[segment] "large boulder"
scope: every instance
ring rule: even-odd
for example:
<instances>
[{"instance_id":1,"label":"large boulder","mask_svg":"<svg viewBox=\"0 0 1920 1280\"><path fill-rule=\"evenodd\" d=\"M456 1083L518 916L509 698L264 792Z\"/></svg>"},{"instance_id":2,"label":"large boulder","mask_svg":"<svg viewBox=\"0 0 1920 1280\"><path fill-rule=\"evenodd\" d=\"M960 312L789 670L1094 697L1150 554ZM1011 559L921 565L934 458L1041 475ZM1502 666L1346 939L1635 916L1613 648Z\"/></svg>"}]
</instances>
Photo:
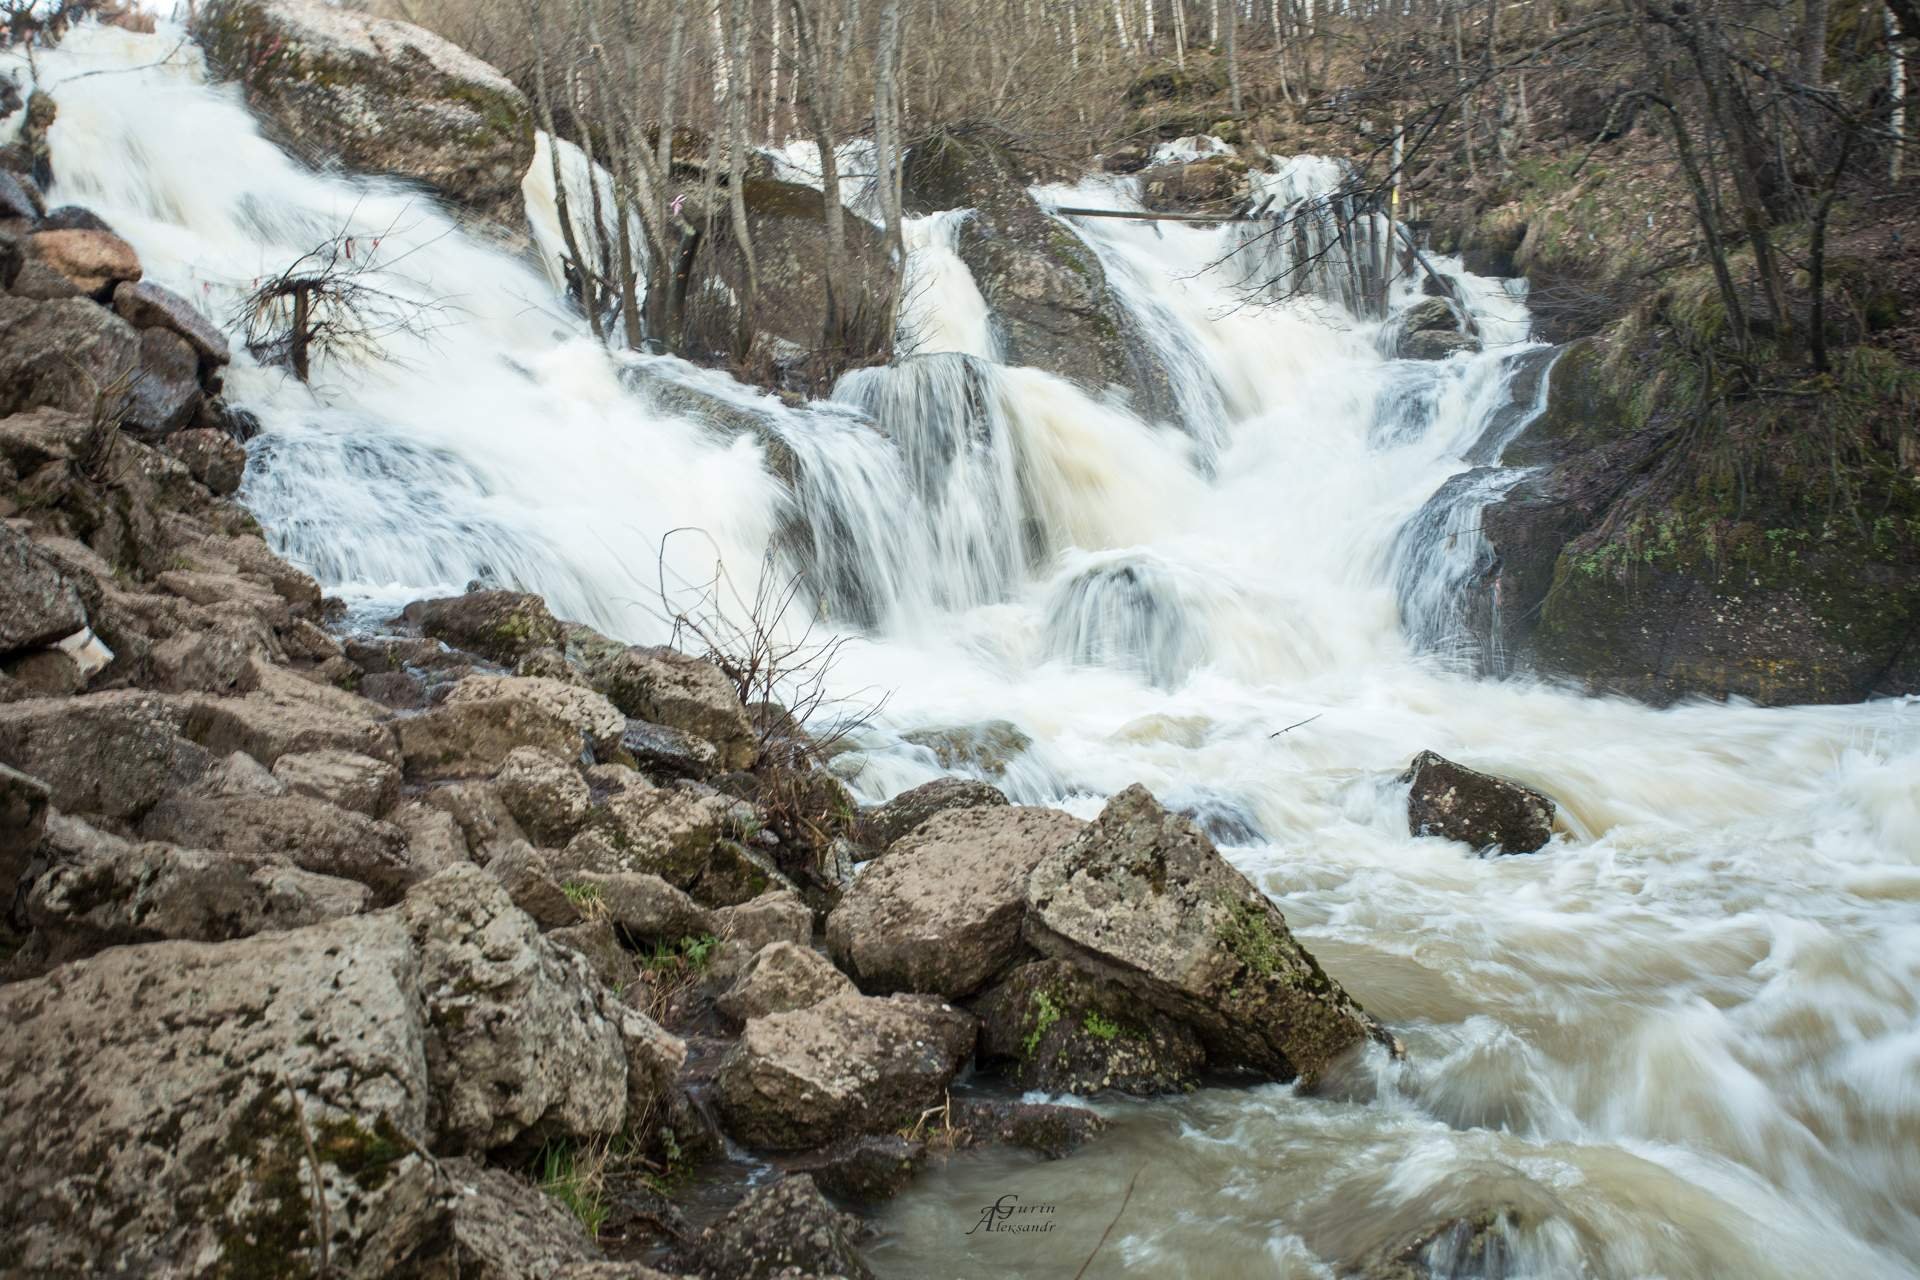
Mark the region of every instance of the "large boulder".
<instances>
[{"instance_id":1,"label":"large boulder","mask_svg":"<svg viewBox=\"0 0 1920 1280\"><path fill-rule=\"evenodd\" d=\"M274 775L296 794L306 795L369 817L382 816L399 799L400 771L391 763L348 751L324 750L282 755L271 767Z\"/></svg>"},{"instance_id":2,"label":"large boulder","mask_svg":"<svg viewBox=\"0 0 1920 1280\"><path fill-rule=\"evenodd\" d=\"M852 982L819 953L790 941L780 941L760 949L734 984L715 1001L719 1013L739 1025L757 1018L809 1008L835 996L856 992Z\"/></svg>"},{"instance_id":3,"label":"large boulder","mask_svg":"<svg viewBox=\"0 0 1920 1280\"><path fill-rule=\"evenodd\" d=\"M0 413L15 413L44 406L87 417L93 414L117 379L132 380L140 362L140 338L134 329L116 315L83 298L38 301L14 296L0 296Z\"/></svg>"},{"instance_id":4,"label":"large boulder","mask_svg":"<svg viewBox=\"0 0 1920 1280\"><path fill-rule=\"evenodd\" d=\"M1028 881L1024 937L1039 950L1130 992L1145 1004L1194 1029L1207 1051L1209 1067L1313 1085L1336 1061L1384 1032L1293 938L1277 906L1223 859L1191 820L1163 809L1144 788L1136 785L1116 795L1086 832L1039 864Z\"/></svg>"},{"instance_id":5,"label":"large boulder","mask_svg":"<svg viewBox=\"0 0 1920 1280\"><path fill-rule=\"evenodd\" d=\"M517 748L509 754L493 780L493 787L515 820L535 843L545 846L561 846L585 824L592 807L591 789L577 769L534 748Z\"/></svg>"},{"instance_id":6,"label":"large boulder","mask_svg":"<svg viewBox=\"0 0 1920 1280\"><path fill-rule=\"evenodd\" d=\"M167 942L117 948L0 990L0 1012L10 1032L0 1044L0 1145L36 1155L0 1169L0 1210L9 1224L7 1265L35 1274L318 1274L323 1256L337 1275L441 1274L448 1251L508 1253L483 1246L486 1232L543 1212L550 1227L527 1231L528 1269L472 1267L461 1274L532 1275L559 1263L550 1213L471 1166L430 1156L487 1149L522 1137L585 1140L612 1135L657 1099L661 1074L679 1066L680 1044L613 1000L574 952L548 946L476 868L434 879L405 908L226 943ZM463 1230L448 1217L481 1209ZM520 1205L512 1214L491 1212L496 1200Z\"/></svg>"},{"instance_id":7,"label":"large boulder","mask_svg":"<svg viewBox=\"0 0 1920 1280\"><path fill-rule=\"evenodd\" d=\"M123 425L156 436L165 436L190 424L202 403L202 389L199 376L199 358L187 341L171 331L155 328L141 331L139 364L126 397Z\"/></svg>"},{"instance_id":8,"label":"large boulder","mask_svg":"<svg viewBox=\"0 0 1920 1280\"><path fill-rule=\"evenodd\" d=\"M249 104L271 135L309 162L333 162L350 168L418 180L448 199L498 221L516 225L523 217L520 184L534 156L534 124L528 101L505 75L422 28L313 0L219 0L200 9L192 26L214 73L241 82Z\"/></svg>"},{"instance_id":9,"label":"large boulder","mask_svg":"<svg viewBox=\"0 0 1920 1280\"><path fill-rule=\"evenodd\" d=\"M915 831L937 814L952 809L1004 806L1009 802L998 788L977 779L948 777L937 779L906 791L886 802L861 814L857 825L858 847L865 857L874 857L883 853L898 840Z\"/></svg>"},{"instance_id":10,"label":"large boulder","mask_svg":"<svg viewBox=\"0 0 1920 1280\"><path fill-rule=\"evenodd\" d=\"M399 720L395 725L407 779L420 782L494 775L516 751L529 750L558 761L576 760L593 747L608 730L615 742L625 720L592 691L542 678L471 676L459 684L439 707Z\"/></svg>"},{"instance_id":11,"label":"large boulder","mask_svg":"<svg viewBox=\"0 0 1920 1280\"><path fill-rule=\"evenodd\" d=\"M754 1018L716 1072L713 1096L723 1122L734 1136L754 1147L791 1150L820 1146L850 1134L883 1132L913 1123L928 1108L938 1103L947 1085L973 1051L976 1029L973 1018L934 998L922 996L875 997L844 993L806 1009Z\"/></svg>"},{"instance_id":12,"label":"large boulder","mask_svg":"<svg viewBox=\"0 0 1920 1280\"><path fill-rule=\"evenodd\" d=\"M980 1057L1004 1066L1013 1082L1021 1088L1089 1096L1108 1091L1145 1096L1190 1090L1197 1085L1206 1054L1192 1029L1145 1004L1117 985L1100 981L1066 963L1049 960L1019 966L973 1006L982 1023Z\"/></svg>"},{"instance_id":13,"label":"large boulder","mask_svg":"<svg viewBox=\"0 0 1920 1280\"><path fill-rule=\"evenodd\" d=\"M835 959L866 991L917 991L958 999L976 992L1019 957L1028 876L1039 863L1078 837L1085 824L1069 815L1047 808L1001 806L940 812L862 873L827 920L827 944Z\"/></svg>"},{"instance_id":14,"label":"large boulder","mask_svg":"<svg viewBox=\"0 0 1920 1280\"><path fill-rule=\"evenodd\" d=\"M73 818L57 818L47 840L56 860L34 883L26 902L35 962L47 967L118 946L171 939L214 942L305 926L366 911L374 904L372 891L355 881L303 871L283 858L188 849L161 842L130 843L93 830Z\"/></svg>"},{"instance_id":15,"label":"large boulder","mask_svg":"<svg viewBox=\"0 0 1920 1280\"><path fill-rule=\"evenodd\" d=\"M316 874L343 877L367 885L389 901L427 873L410 859L404 833L396 827L302 794L241 793L209 794L205 787L179 791L163 797L141 820L139 830L143 837L192 848L217 849L237 855L282 859Z\"/></svg>"},{"instance_id":16,"label":"large boulder","mask_svg":"<svg viewBox=\"0 0 1920 1280\"><path fill-rule=\"evenodd\" d=\"M586 673L592 685L626 716L686 732L715 747L717 767L729 770L750 769L759 756L759 742L734 684L713 664L662 646L604 650L590 658Z\"/></svg>"},{"instance_id":17,"label":"large boulder","mask_svg":"<svg viewBox=\"0 0 1920 1280\"><path fill-rule=\"evenodd\" d=\"M186 713L177 699L135 691L120 691L69 698L34 699L0 706L0 761L40 780L49 788L52 803L64 812L97 815L116 821L135 821L163 798L185 788L205 772L214 759L207 750L179 735Z\"/></svg>"},{"instance_id":18,"label":"large boulder","mask_svg":"<svg viewBox=\"0 0 1920 1280\"><path fill-rule=\"evenodd\" d=\"M699 795L679 789L651 787L635 775L596 807L587 826L554 857L555 865L565 872L640 873L656 875L678 888L689 889L708 871L715 849L735 819L734 803L718 795Z\"/></svg>"},{"instance_id":19,"label":"large boulder","mask_svg":"<svg viewBox=\"0 0 1920 1280\"><path fill-rule=\"evenodd\" d=\"M170 331L188 342L202 361L210 365L225 364L230 358L230 349L225 333L181 295L149 282L129 280L116 285L112 297L114 310L138 329L158 328Z\"/></svg>"},{"instance_id":20,"label":"large boulder","mask_svg":"<svg viewBox=\"0 0 1920 1280\"><path fill-rule=\"evenodd\" d=\"M1418 754L1400 781L1411 783L1408 800L1409 829L1414 836L1437 836L1462 842L1478 850L1513 854L1534 852L1546 845L1552 835L1556 805L1549 797L1529 787L1467 768L1427 750Z\"/></svg>"},{"instance_id":21,"label":"large boulder","mask_svg":"<svg viewBox=\"0 0 1920 1280\"><path fill-rule=\"evenodd\" d=\"M103 297L121 282L138 281L143 273L139 258L131 246L109 231L98 229L58 229L39 231L29 236L26 243L26 252L65 277L83 294Z\"/></svg>"},{"instance_id":22,"label":"large boulder","mask_svg":"<svg viewBox=\"0 0 1920 1280\"><path fill-rule=\"evenodd\" d=\"M86 627L87 614L79 593L54 562L34 547L30 539L0 524L0 658L48 646Z\"/></svg>"}]
</instances>

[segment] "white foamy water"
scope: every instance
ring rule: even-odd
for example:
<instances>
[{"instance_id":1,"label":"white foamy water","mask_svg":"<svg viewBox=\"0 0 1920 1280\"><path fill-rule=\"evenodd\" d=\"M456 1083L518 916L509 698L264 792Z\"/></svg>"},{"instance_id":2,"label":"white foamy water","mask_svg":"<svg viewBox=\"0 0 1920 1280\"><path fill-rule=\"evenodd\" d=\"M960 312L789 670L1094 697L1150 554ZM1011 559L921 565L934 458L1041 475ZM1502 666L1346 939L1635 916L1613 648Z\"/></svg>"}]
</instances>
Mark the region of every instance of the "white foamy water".
<instances>
[{"instance_id":1,"label":"white foamy water","mask_svg":"<svg viewBox=\"0 0 1920 1280\"><path fill-rule=\"evenodd\" d=\"M1326 1097L1274 1086L1108 1105L1110 1134L1062 1163L997 1152L937 1167L884 1212L872 1263L885 1276L1073 1275L1138 1179L1094 1275L1323 1277L1402 1230L1499 1203L1517 1211L1498 1274L1541 1277L1899 1277L1920 1267L1920 704L1773 709L1699 705L1663 710L1464 674L1452 590L1478 552L1459 520L1502 477L1461 483L1462 507L1425 511L1487 434L1513 428L1524 299L1441 258L1495 351L1419 365L1382 358L1382 329L1420 290L1402 274L1386 290L1388 316L1367 315L1365 264L1333 259L1318 295L1250 309L1227 284L1250 276L1231 229L1082 220L1138 331L1183 381L1166 421L1153 422L1041 372L998 366L975 290L937 222L915 230L916 313L946 330L909 361L847 378L831 404L800 411L742 389L726 393L788 437L808 479L791 507L751 436L730 439L633 391L536 270L464 235L415 192L301 171L259 138L230 91L206 89L190 66L59 81L80 71L153 62L178 38L85 29L39 65L60 102L53 199L90 205L138 246L150 276L226 315L251 281L348 225L379 246L392 289L448 303L433 335L400 345L394 365L322 368L311 391L241 358L228 385L266 424L244 494L283 548L347 597L394 604L479 577L545 592L558 612L640 640L665 634L648 598L661 535L698 525L713 541L674 540L673 572L749 571L784 518L804 519L839 626L868 628L843 656L839 684L893 692L854 785L873 800L939 771L902 732L1004 718L1033 739L1002 779L1016 798L1086 813L1135 780L1207 819L1327 967L1407 1040L1406 1063L1363 1062ZM1401 769L1423 747L1540 786L1562 803L1565 832L1539 856L1489 859L1407 835ZM1007 1193L1056 1206L1052 1233L968 1237L982 1206ZM1278 201L1311 200L1340 181L1337 164L1295 160L1271 180ZM1099 183L1064 203L1130 200L1126 184ZM1325 244L1312 219L1275 256Z\"/></svg>"}]
</instances>

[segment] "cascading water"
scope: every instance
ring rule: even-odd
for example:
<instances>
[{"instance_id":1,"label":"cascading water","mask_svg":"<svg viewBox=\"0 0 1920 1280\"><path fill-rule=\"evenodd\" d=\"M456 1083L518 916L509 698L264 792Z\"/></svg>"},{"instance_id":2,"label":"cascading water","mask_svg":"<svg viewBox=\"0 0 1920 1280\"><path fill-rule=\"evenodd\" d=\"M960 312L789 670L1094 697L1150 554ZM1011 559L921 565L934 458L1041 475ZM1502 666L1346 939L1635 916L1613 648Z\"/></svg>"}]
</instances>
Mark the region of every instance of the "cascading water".
<instances>
[{"instance_id":1,"label":"cascading water","mask_svg":"<svg viewBox=\"0 0 1920 1280\"><path fill-rule=\"evenodd\" d=\"M557 611L639 639L663 632L646 599L662 534L692 524L712 535L669 566L691 580L753 563L783 521L799 518L873 624L842 656L841 683L892 691L853 783L868 800L934 775L932 756L899 736L918 727L1010 719L1034 742L1002 779L1014 796L1089 814L1133 781L1202 816L1320 959L1409 1045L1404 1064L1369 1061L1323 1097L1279 1087L1206 1089L1183 1100L1105 1104L1109 1133L1071 1160L1043 1165L998 1152L936 1166L885 1211L871 1261L886 1276L1073 1274L1134 1188L1099 1263L1104 1274L1313 1277L1434 1218L1506 1207L1496 1273L1513 1277L1897 1277L1920 1262L1920 709L1910 701L1780 710L1698 704L1657 711L1526 682L1472 680L1409 643L1444 598L1449 521L1422 535L1408 525L1526 391L1527 350L1493 350L1417 367L1383 358L1376 339L1418 287L1321 255L1313 296L1238 308L1231 231L1170 225L1133 283L1179 319L1224 398L1209 466L1186 431L1150 425L1038 371L1000 367L972 338L846 383L839 402L800 411L742 390L736 406L788 441L803 477L796 500L769 474L764 439L635 393L532 269L471 238L400 186L307 174L262 141L231 92L207 89L182 55L151 68L179 38L83 28L37 69L59 99L54 199L87 203L136 244L152 277L226 315L250 281L345 227L380 238L389 287L457 305L428 339L401 342L401 364L324 368L312 391L240 358L228 386L265 424L245 495L277 541L341 594L387 606L483 576L547 593ZM1539 856L1485 859L1407 834L1400 768L1422 747L1540 786L1561 802L1566 832ZM1055 1206L1048 1234L967 1234L983 1206L1006 1194ZM1522 300L1441 260L1490 345ZM1330 190L1329 163L1296 161L1275 176L1302 200ZM963 285L949 264L927 272L930 314ZM1079 228L1106 252L1148 229Z\"/></svg>"}]
</instances>

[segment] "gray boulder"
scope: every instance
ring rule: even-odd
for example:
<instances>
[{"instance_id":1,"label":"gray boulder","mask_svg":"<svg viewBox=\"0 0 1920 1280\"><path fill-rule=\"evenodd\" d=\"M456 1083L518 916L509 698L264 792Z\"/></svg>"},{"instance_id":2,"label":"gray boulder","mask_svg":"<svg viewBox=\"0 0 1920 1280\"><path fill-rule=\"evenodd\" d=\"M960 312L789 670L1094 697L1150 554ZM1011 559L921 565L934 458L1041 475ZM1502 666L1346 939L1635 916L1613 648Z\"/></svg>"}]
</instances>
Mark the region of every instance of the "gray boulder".
<instances>
[{"instance_id":1,"label":"gray boulder","mask_svg":"<svg viewBox=\"0 0 1920 1280\"><path fill-rule=\"evenodd\" d=\"M28 873L48 817L49 790L45 783L0 763L0 916L11 909L19 882Z\"/></svg>"},{"instance_id":2,"label":"gray boulder","mask_svg":"<svg viewBox=\"0 0 1920 1280\"><path fill-rule=\"evenodd\" d=\"M858 846L865 858L883 854L894 842L916 830L935 815L946 810L1007 805L1007 798L998 788L977 779L950 777L940 778L911 789L862 814L857 825Z\"/></svg>"},{"instance_id":3,"label":"gray boulder","mask_svg":"<svg viewBox=\"0 0 1920 1280\"><path fill-rule=\"evenodd\" d=\"M282 859L187 849L160 842L129 843L64 817L55 820L47 841L55 861L35 882L26 900L36 962L48 967L119 946L171 939L214 942L306 926L367 911L374 904L371 891L354 881L307 872Z\"/></svg>"},{"instance_id":4,"label":"gray boulder","mask_svg":"<svg viewBox=\"0 0 1920 1280\"><path fill-rule=\"evenodd\" d=\"M0 1170L0 1211L9 1223L9 1265L34 1273L316 1274L322 1255L337 1276L442 1274L452 1252L473 1262L461 1275L551 1275L564 1256L593 1258L592 1246L564 1228L564 1216L472 1165L432 1157L530 1139L606 1137L645 1113L681 1062L682 1046L600 988L576 953L548 946L476 867L436 876L404 908L225 943L166 942L116 948L0 989L0 1146L36 1154Z\"/></svg>"},{"instance_id":5,"label":"gray boulder","mask_svg":"<svg viewBox=\"0 0 1920 1280\"><path fill-rule=\"evenodd\" d=\"M165 447L185 464L192 475L216 495L229 496L236 492L242 483L248 456L244 447L225 432L210 428L193 428L174 432L165 439Z\"/></svg>"},{"instance_id":6,"label":"gray boulder","mask_svg":"<svg viewBox=\"0 0 1920 1280\"><path fill-rule=\"evenodd\" d=\"M561 645L564 633L539 596L502 590L488 590L412 603L405 611L404 618L419 625L423 635L508 666L536 651Z\"/></svg>"},{"instance_id":7,"label":"gray boulder","mask_svg":"<svg viewBox=\"0 0 1920 1280\"><path fill-rule=\"evenodd\" d=\"M821 1194L810 1176L801 1172L752 1191L723 1218L706 1230L692 1248L690 1262L705 1275L741 1280L808 1275L855 1280L869 1280L874 1275L855 1247L865 1230L859 1219L836 1209Z\"/></svg>"},{"instance_id":8,"label":"gray boulder","mask_svg":"<svg viewBox=\"0 0 1920 1280\"><path fill-rule=\"evenodd\" d=\"M120 373L131 377L139 364L140 343L137 332L117 316L81 297L42 302L13 296L0 296L0 413L15 413L44 406L84 416L92 415L103 392Z\"/></svg>"},{"instance_id":9,"label":"gray boulder","mask_svg":"<svg viewBox=\"0 0 1920 1280\"><path fill-rule=\"evenodd\" d=\"M282 755L272 766L273 775L284 783L291 792L312 797L369 817L378 817L392 807L399 797L400 773L395 766L385 761L347 751L326 750Z\"/></svg>"},{"instance_id":10,"label":"gray boulder","mask_svg":"<svg viewBox=\"0 0 1920 1280\"><path fill-rule=\"evenodd\" d=\"M751 768L759 754L759 741L733 683L714 665L665 646L599 650L588 655L587 673L590 682L627 716L684 732L711 744L717 752L715 766L726 771Z\"/></svg>"},{"instance_id":11,"label":"gray boulder","mask_svg":"<svg viewBox=\"0 0 1920 1280\"><path fill-rule=\"evenodd\" d=\"M371 887L385 901L392 901L427 873L409 857L404 834L394 826L305 795L216 794L182 791L165 796L140 820L139 831L142 837L192 848L216 849L237 855L284 859L309 872L350 879Z\"/></svg>"},{"instance_id":12,"label":"gray boulder","mask_svg":"<svg viewBox=\"0 0 1920 1280\"><path fill-rule=\"evenodd\" d=\"M672 943L713 933L714 915L683 892L654 875L638 873L602 874L584 871L567 877L566 886L591 914L603 915L630 937L638 942Z\"/></svg>"},{"instance_id":13,"label":"gray boulder","mask_svg":"<svg viewBox=\"0 0 1920 1280\"><path fill-rule=\"evenodd\" d=\"M754 1147L792 1150L816 1147L852 1134L889 1131L911 1123L940 1100L949 1082L973 1051L976 1029L973 1018L935 998L920 996L875 997L844 993L805 1009L752 1019L717 1071L712 1094L723 1123L734 1136Z\"/></svg>"},{"instance_id":14,"label":"gray boulder","mask_svg":"<svg viewBox=\"0 0 1920 1280\"><path fill-rule=\"evenodd\" d=\"M159 437L182 429L190 423L200 407L203 395L199 377L199 358L190 344L178 335L165 329L141 330L139 363L126 398L123 425Z\"/></svg>"},{"instance_id":15,"label":"gray boulder","mask_svg":"<svg viewBox=\"0 0 1920 1280\"><path fill-rule=\"evenodd\" d=\"M809 1008L835 996L856 993L853 983L824 957L809 948L784 940L759 949L735 983L716 1000L718 1012L736 1024L745 1024L752 1019Z\"/></svg>"},{"instance_id":16,"label":"gray boulder","mask_svg":"<svg viewBox=\"0 0 1920 1280\"><path fill-rule=\"evenodd\" d=\"M164 797L184 789L211 765L213 758L206 749L180 736L186 710L177 699L139 692L120 691L67 698L46 698L0 705L0 761L36 778L48 787L52 803L64 812L94 815L117 821L135 821Z\"/></svg>"},{"instance_id":17,"label":"gray boulder","mask_svg":"<svg viewBox=\"0 0 1920 1280\"><path fill-rule=\"evenodd\" d=\"M405 22L376 17L313 0L221 0L200 9L192 27L215 74L239 81L267 131L310 162L334 161L350 169L391 174L419 181L451 200L512 226L522 221L520 184L534 156L534 125L527 99L504 75L438 36Z\"/></svg>"},{"instance_id":18,"label":"gray boulder","mask_svg":"<svg viewBox=\"0 0 1920 1280\"><path fill-rule=\"evenodd\" d=\"M1556 809L1552 799L1532 788L1463 767L1429 750L1419 753L1400 780L1411 784L1408 801L1409 829L1414 836L1437 836L1465 843L1478 850L1512 854L1536 852L1551 840Z\"/></svg>"},{"instance_id":19,"label":"gray boulder","mask_svg":"<svg viewBox=\"0 0 1920 1280\"><path fill-rule=\"evenodd\" d=\"M1132 993L1138 1000L1193 1029L1205 1047L1211 1068L1313 1085L1342 1056L1385 1034L1295 940L1274 903L1224 860L1192 822L1163 808L1138 784L1116 795L1082 835L1038 865L1028 882L1024 935L1035 948Z\"/></svg>"},{"instance_id":20,"label":"gray boulder","mask_svg":"<svg viewBox=\"0 0 1920 1280\"><path fill-rule=\"evenodd\" d=\"M585 824L593 807L590 788L577 769L535 749L523 747L512 750L493 779L494 788L510 813L532 840L543 846L561 846Z\"/></svg>"},{"instance_id":21,"label":"gray boulder","mask_svg":"<svg viewBox=\"0 0 1920 1280\"><path fill-rule=\"evenodd\" d=\"M46 647L84 628L88 617L79 593L52 560L37 550L29 538L4 525L0 525L0 657Z\"/></svg>"},{"instance_id":22,"label":"gray boulder","mask_svg":"<svg viewBox=\"0 0 1920 1280\"><path fill-rule=\"evenodd\" d=\"M949 810L935 815L860 875L827 920L827 945L836 962L868 992L917 991L958 999L976 992L1019 957L1028 876L1036 866L1079 836L1085 824L1067 814L1043 808L1005 806Z\"/></svg>"},{"instance_id":23,"label":"gray boulder","mask_svg":"<svg viewBox=\"0 0 1920 1280\"><path fill-rule=\"evenodd\" d=\"M226 364L231 356L226 334L184 297L153 283L128 281L117 285L112 295L113 309L137 329L160 328L173 333L187 341L201 360L212 365Z\"/></svg>"}]
</instances>

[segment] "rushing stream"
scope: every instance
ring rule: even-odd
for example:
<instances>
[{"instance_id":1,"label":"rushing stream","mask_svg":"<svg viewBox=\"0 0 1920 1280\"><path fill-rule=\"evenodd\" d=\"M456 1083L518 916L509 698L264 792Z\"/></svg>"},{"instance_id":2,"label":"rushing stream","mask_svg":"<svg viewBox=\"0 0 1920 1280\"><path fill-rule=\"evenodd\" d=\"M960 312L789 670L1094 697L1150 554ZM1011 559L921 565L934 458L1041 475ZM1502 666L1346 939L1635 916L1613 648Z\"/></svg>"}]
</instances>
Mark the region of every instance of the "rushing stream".
<instances>
[{"instance_id":1,"label":"rushing stream","mask_svg":"<svg viewBox=\"0 0 1920 1280\"><path fill-rule=\"evenodd\" d=\"M958 212L913 226L916 355L845 379L830 402L797 410L670 361L609 358L565 311L542 271L459 230L421 196L393 184L310 174L261 139L231 90L207 88L172 34L82 29L38 67L59 102L52 202L91 206L138 248L149 275L227 318L254 280L350 225L382 263L385 287L441 303L426 337L396 337L393 363L326 369L311 390L238 357L228 387L264 424L243 494L282 549L369 613L481 579L543 592L557 611L640 641L664 638L659 582L710 578L716 556L749 581L770 539L796 520L811 533L823 600L855 639L835 675L843 689L891 695L848 770L871 801L942 772L910 730L1010 720L1033 744L995 777L1016 799L1088 814L1132 781L1207 819L1229 857L1272 894L1324 965L1407 1041L1406 1062L1363 1061L1321 1097L1284 1087L1210 1088L1183 1099L1099 1104L1113 1128L1061 1163L994 1151L935 1166L883 1214L871 1261L887 1277L1072 1276L1133 1191L1091 1275L1314 1277L1423 1222L1502 1204L1516 1209L1496 1273L1515 1277L1896 1277L1920 1273L1920 706L1910 700L1777 710L1698 704L1660 711L1521 680L1476 679L1459 656L1458 585L1482 554L1474 516L1513 473L1483 472L1440 509L1427 501L1524 418L1525 305L1500 282L1460 277L1490 350L1429 364L1389 360L1393 318L1360 318L1326 294L1265 307L1235 306L1248 259L1221 228L1078 221L1178 392L1168 422L1147 423L1044 372L1000 366L984 303L951 246ZM1491 858L1408 835L1400 770L1423 747L1540 787L1561 803L1564 833L1538 856ZM753 432L727 434L648 392L677 382L733 401L787 439L807 477L797 500L772 476ZM1005 1194L1051 1209L1043 1233L968 1232ZM1286 201L1325 191L1332 165L1298 160L1264 179ZM1125 204L1131 188L1104 180L1043 201ZM536 165L529 202L552 238ZM1390 308L1418 300L1418 281L1398 280Z\"/></svg>"}]
</instances>

